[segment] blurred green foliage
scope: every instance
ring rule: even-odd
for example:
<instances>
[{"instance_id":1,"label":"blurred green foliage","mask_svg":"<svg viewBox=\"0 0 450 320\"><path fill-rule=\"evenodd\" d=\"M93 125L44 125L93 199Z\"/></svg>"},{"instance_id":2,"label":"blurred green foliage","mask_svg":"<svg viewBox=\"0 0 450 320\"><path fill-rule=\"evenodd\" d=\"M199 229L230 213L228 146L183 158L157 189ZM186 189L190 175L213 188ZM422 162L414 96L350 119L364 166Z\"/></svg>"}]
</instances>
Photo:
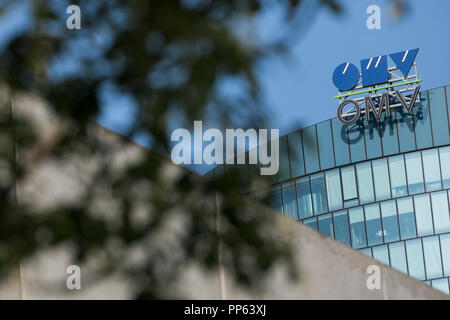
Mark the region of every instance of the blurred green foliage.
<instances>
[{"instance_id":1,"label":"blurred green foliage","mask_svg":"<svg viewBox=\"0 0 450 320\"><path fill-rule=\"evenodd\" d=\"M31 26L23 32L17 33L0 53L0 78L9 95L0 116L0 151L3 167L14 174L0 183L0 274L5 275L21 261L42 249L68 243L74 248L75 258L81 263L93 256L98 257L100 274L107 275L115 271L124 272L135 285L135 296L141 298L164 298L177 296L166 288L192 260L212 270L217 267L219 234L216 229L216 212L213 200L217 192L220 198L222 226L220 233L224 255L223 264L239 283L256 288L262 277L276 262L285 261L295 269L291 256L292 244L266 231L273 223L274 215L257 212L242 212L245 205L239 193L242 176L231 169L209 181L184 170L170 181L162 173L169 153L170 133L173 123L188 126L195 120L213 118L225 127L264 127L267 118L255 69L266 56L282 52L291 44L285 41L262 42L255 33L250 37L236 26L251 25L258 15L271 6L284 7L286 26L294 25L303 1L220 0L148 1L128 0L65 1L37 0L29 2ZM146 135L151 143L151 149L142 160L119 175L114 174L106 155L79 202L45 211L25 205L15 198L16 186L26 179L30 166L15 159L18 151L36 149L31 168L48 159L102 154L104 146L88 134L91 121L97 118L102 107L99 93L106 83L118 94L130 97L137 109L126 136ZM39 145L29 124L11 115L15 95L22 92L33 92L44 98L66 126L48 145ZM117 203L119 220L113 224L93 206L100 187L110 191ZM176 221L180 215L184 218L183 230L176 240L177 251L172 252L170 243L161 243L160 229L172 220ZM81 7L81 30L66 29L66 8L71 3ZM225 78L239 81L242 94L237 97L219 95L219 85ZM143 263L129 266L126 260L128 250L141 242L145 244ZM144 221L136 225L133 221L138 204L144 207ZM341 9L336 1L324 0L320 3L338 13ZM12 2L2 2L2 14L7 14ZM144 197L136 195L135 186L146 185L141 191ZM264 189L260 200L267 201Z\"/></svg>"}]
</instances>

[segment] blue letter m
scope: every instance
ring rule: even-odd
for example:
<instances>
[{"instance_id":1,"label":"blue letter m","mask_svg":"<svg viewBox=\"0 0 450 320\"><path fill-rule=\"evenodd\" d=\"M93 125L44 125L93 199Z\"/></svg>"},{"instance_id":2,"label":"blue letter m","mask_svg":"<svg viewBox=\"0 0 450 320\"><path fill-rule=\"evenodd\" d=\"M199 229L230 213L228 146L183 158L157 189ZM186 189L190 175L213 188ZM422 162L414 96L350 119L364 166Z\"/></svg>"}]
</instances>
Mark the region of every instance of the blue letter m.
<instances>
[{"instance_id":1,"label":"blue letter m","mask_svg":"<svg viewBox=\"0 0 450 320\"><path fill-rule=\"evenodd\" d=\"M385 54L384 56L374 57L369 59L365 59L361 60L361 65L362 85L363 87L388 82L387 56Z\"/></svg>"}]
</instances>

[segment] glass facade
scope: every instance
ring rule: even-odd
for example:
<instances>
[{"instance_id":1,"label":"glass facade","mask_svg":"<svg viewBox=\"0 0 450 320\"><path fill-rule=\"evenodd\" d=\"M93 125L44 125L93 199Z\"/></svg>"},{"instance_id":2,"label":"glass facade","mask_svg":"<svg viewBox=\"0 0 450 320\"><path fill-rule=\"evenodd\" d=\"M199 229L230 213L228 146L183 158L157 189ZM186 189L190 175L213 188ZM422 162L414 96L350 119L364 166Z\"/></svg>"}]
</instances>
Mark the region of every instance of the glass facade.
<instances>
[{"instance_id":1,"label":"glass facade","mask_svg":"<svg viewBox=\"0 0 450 320\"><path fill-rule=\"evenodd\" d=\"M449 121L450 109L448 105L450 87L443 87L419 93L420 103L416 103L410 115L399 107L391 110L391 116L387 118L384 112L380 121L375 120L367 121L363 115L358 122L346 127L336 117L280 138L287 140L288 152L280 152L280 161L287 169L275 179L270 196L271 204L274 209L371 257L419 280L426 282L442 292L449 293L450 262L450 146ZM224 170L219 167L213 171Z\"/></svg>"}]
</instances>

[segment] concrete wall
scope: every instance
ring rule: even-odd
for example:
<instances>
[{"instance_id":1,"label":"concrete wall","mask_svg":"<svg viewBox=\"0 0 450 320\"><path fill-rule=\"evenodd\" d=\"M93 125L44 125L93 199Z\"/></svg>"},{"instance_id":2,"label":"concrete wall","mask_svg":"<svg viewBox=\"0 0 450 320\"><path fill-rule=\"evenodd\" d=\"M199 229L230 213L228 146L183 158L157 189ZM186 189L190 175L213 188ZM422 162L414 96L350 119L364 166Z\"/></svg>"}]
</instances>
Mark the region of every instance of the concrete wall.
<instances>
[{"instance_id":1,"label":"concrete wall","mask_svg":"<svg viewBox=\"0 0 450 320\"><path fill-rule=\"evenodd\" d=\"M300 267L300 278L298 282L293 281L286 276L285 269L281 266L275 269L264 283L262 290L252 291L244 289L227 277L225 285L227 298L234 299L449 299L449 296L443 294L426 285L364 255L310 228L278 214L277 226L274 226L281 235L291 237L296 245L295 257ZM193 270L189 270L177 289L184 293L187 297L204 299L211 298L219 298L220 289L216 275L211 275L207 291L199 290L191 291L201 283L205 283L204 273ZM366 269L372 265L379 266L381 273L381 289L368 290L367 281L369 275ZM253 210L271 210L262 207L257 204L252 204Z\"/></svg>"},{"instance_id":2,"label":"concrete wall","mask_svg":"<svg viewBox=\"0 0 450 320\"><path fill-rule=\"evenodd\" d=\"M292 238L296 246L295 257L300 267L300 277L298 281L294 281L287 276L285 266L281 265L270 272L261 286L252 290L235 283L229 274L225 274L224 294L227 299L449 299L449 297L424 284L370 258L342 244L288 218L279 215L274 230L284 236ZM82 274L82 290L68 290L65 286L67 277L66 268L74 262L70 260L70 248L60 248L44 252L22 264L26 299L131 299L133 285L124 277L119 275L98 281L95 276L95 268L89 265L81 266ZM179 281L166 289L184 297L194 299L221 299L218 273L205 270L197 265L186 265ZM0 299L20 299L20 286L18 272L14 272L9 279L0 285ZM379 266L381 273L381 289L367 289L367 268L372 265ZM253 210L271 210L256 204L251 204Z\"/></svg>"},{"instance_id":3,"label":"concrete wall","mask_svg":"<svg viewBox=\"0 0 450 320\"><path fill-rule=\"evenodd\" d=\"M249 289L233 281L231 276L225 272L224 285L220 287L218 273L205 270L197 264L186 265L179 281L166 289L191 299L219 299L221 290L228 299L426 299L449 299L449 297L344 245L255 202L249 200L242 213L270 211L276 216L276 223L272 226L271 231L277 233L280 238L288 238L295 242L295 257L300 269L300 280L294 281L287 276L286 266L280 265L273 269L258 288ZM57 248L46 250L22 262L19 278L19 267L0 283L0 299L127 299L132 297L133 285L123 274L115 274L104 279L97 272L95 259L82 266L82 290L67 290L66 285L66 267L73 264L70 245L63 245ZM44 207L50 207L77 200L79 196L92 178L92 175L105 159L112 162L119 171L139 158L145 150L135 144L127 142L117 135L101 128L93 127L92 132L110 146L105 153L92 154L88 157L57 160L48 160L36 163L30 176L18 186L18 201ZM24 95L16 98L18 113L32 117L41 130L43 140L59 127L57 119L47 111L44 101L34 96ZM381 273L381 289L368 290L366 282L369 276L366 271L369 265L379 266ZM114 200L105 190L105 196L98 205L111 207L110 214L114 216ZM181 168L168 163L165 173L169 177L177 174ZM130 257L140 250L145 251L145 247L130 249ZM197 201L212 201L202 198Z\"/></svg>"}]
</instances>

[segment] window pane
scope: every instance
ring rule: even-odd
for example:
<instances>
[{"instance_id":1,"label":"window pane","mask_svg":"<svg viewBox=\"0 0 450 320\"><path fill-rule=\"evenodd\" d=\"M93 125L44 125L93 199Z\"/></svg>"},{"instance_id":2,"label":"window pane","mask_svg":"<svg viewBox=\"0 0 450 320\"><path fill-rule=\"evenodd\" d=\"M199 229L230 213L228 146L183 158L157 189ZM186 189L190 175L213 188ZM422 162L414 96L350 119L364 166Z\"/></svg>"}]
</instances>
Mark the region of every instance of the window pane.
<instances>
[{"instance_id":1,"label":"window pane","mask_svg":"<svg viewBox=\"0 0 450 320\"><path fill-rule=\"evenodd\" d=\"M334 224L336 240L338 240L347 245L350 245L349 227L348 220L348 216L346 211L342 211L334 213Z\"/></svg>"},{"instance_id":2,"label":"window pane","mask_svg":"<svg viewBox=\"0 0 450 320\"><path fill-rule=\"evenodd\" d=\"M332 140L331 133L331 129L330 120L317 124L317 130L318 142L320 161L321 170L322 170L334 167L334 158Z\"/></svg>"},{"instance_id":3,"label":"window pane","mask_svg":"<svg viewBox=\"0 0 450 320\"><path fill-rule=\"evenodd\" d=\"M444 234L446 235L441 235L440 238L442 256L444 271L444 276L446 276L446 277L450 276L450 234Z\"/></svg>"},{"instance_id":4,"label":"window pane","mask_svg":"<svg viewBox=\"0 0 450 320\"><path fill-rule=\"evenodd\" d=\"M380 246L376 246L372 248L373 254L373 258L387 265L389 265L389 256L388 252L387 245L384 245Z\"/></svg>"},{"instance_id":5,"label":"window pane","mask_svg":"<svg viewBox=\"0 0 450 320\"><path fill-rule=\"evenodd\" d=\"M423 257L422 244L421 239L414 239L405 242L406 246L408 265L409 271L409 275L419 280L425 280L425 273Z\"/></svg>"},{"instance_id":6,"label":"window pane","mask_svg":"<svg viewBox=\"0 0 450 320\"><path fill-rule=\"evenodd\" d=\"M438 236L429 237L423 238L423 244L425 260L427 279L430 279L442 277L442 270L440 250Z\"/></svg>"},{"instance_id":7,"label":"window pane","mask_svg":"<svg viewBox=\"0 0 450 320\"><path fill-rule=\"evenodd\" d=\"M364 206L366 221L367 233L368 245L370 246L383 243L383 239L379 207L378 203L374 204Z\"/></svg>"},{"instance_id":8,"label":"window pane","mask_svg":"<svg viewBox=\"0 0 450 320\"><path fill-rule=\"evenodd\" d=\"M359 248L366 247L367 245L365 229L364 220L363 210L360 206L359 208L354 208L349 210L350 230L351 230L352 246L355 248Z\"/></svg>"},{"instance_id":9,"label":"window pane","mask_svg":"<svg viewBox=\"0 0 450 320\"><path fill-rule=\"evenodd\" d=\"M448 116L450 120L450 106L449 108L450 102L449 103L450 99L450 85L449 85L445 88L446 90L447 102L447 106Z\"/></svg>"},{"instance_id":10,"label":"window pane","mask_svg":"<svg viewBox=\"0 0 450 320\"><path fill-rule=\"evenodd\" d=\"M358 203L357 197L356 182L355 171L354 166L350 166L341 169L342 181L343 192L344 198L344 204L347 206L357 205Z\"/></svg>"},{"instance_id":11,"label":"window pane","mask_svg":"<svg viewBox=\"0 0 450 320\"><path fill-rule=\"evenodd\" d=\"M391 200L389 201L385 201L380 204L381 207L384 239L385 242L391 242L399 240L399 231L397 215L397 211L396 207L395 200Z\"/></svg>"},{"instance_id":12,"label":"window pane","mask_svg":"<svg viewBox=\"0 0 450 320\"><path fill-rule=\"evenodd\" d=\"M302 146L301 135L299 131L288 135L289 156L290 160L291 177L297 177L305 174L304 165L303 153Z\"/></svg>"},{"instance_id":13,"label":"window pane","mask_svg":"<svg viewBox=\"0 0 450 320\"><path fill-rule=\"evenodd\" d=\"M432 191L441 189L441 183L440 170L438 154L438 149L429 149L431 150L426 150L422 152L424 171L426 191Z\"/></svg>"},{"instance_id":14,"label":"window pane","mask_svg":"<svg viewBox=\"0 0 450 320\"><path fill-rule=\"evenodd\" d=\"M318 222L319 230L320 232L325 234L332 238L334 238L334 234L333 227L332 218L331 214L325 214L327 215L322 215L318 217Z\"/></svg>"},{"instance_id":15,"label":"window pane","mask_svg":"<svg viewBox=\"0 0 450 320\"><path fill-rule=\"evenodd\" d=\"M351 162L357 162L361 161L366 160L365 148L364 141L364 133L363 122L361 118L356 122L348 126L348 138L351 142L350 144L349 142L350 148Z\"/></svg>"},{"instance_id":16,"label":"window pane","mask_svg":"<svg viewBox=\"0 0 450 320\"><path fill-rule=\"evenodd\" d=\"M391 267L396 269L406 274L407 274L406 258L405 253L404 242L399 242L395 243L389 244L390 259L391 263Z\"/></svg>"},{"instance_id":17,"label":"window pane","mask_svg":"<svg viewBox=\"0 0 450 320\"><path fill-rule=\"evenodd\" d=\"M397 132L396 124L395 115L391 115L390 117L386 117L386 113L383 111L380 123L380 127L382 135L382 141L383 153L385 156L394 154L398 154L399 150Z\"/></svg>"},{"instance_id":18,"label":"window pane","mask_svg":"<svg viewBox=\"0 0 450 320\"><path fill-rule=\"evenodd\" d=\"M386 159L380 159L372 162L373 173L374 179L376 199L378 201L390 198L391 196L390 190L390 186L388 174L387 161Z\"/></svg>"},{"instance_id":19,"label":"window pane","mask_svg":"<svg viewBox=\"0 0 450 320\"><path fill-rule=\"evenodd\" d=\"M289 156L288 151L287 136L286 136L279 138L279 170L277 176L277 181L281 182L286 180L290 178L290 173Z\"/></svg>"},{"instance_id":20,"label":"window pane","mask_svg":"<svg viewBox=\"0 0 450 320\"><path fill-rule=\"evenodd\" d=\"M334 147L335 154L336 166L339 166L347 164L350 162L349 149L347 144L342 137L346 137L347 133L346 126L341 123L337 118L333 118L331 122L332 122L333 139Z\"/></svg>"},{"instance_id":21,"label":"window pane","mask_svg":"<svg viewBox=\"0 0 450 320\"><path fill-rule=\"evenodd\" d=\"M400 230L401 239L406 239L415 237L416 235L415 221L412 200L410 196L406 198L398 199L397 203L398 207L399 220Z\"/></svg>"},{"instance_id":22,"label":"window pane","mask_svg":"<svg viewBox=\"0 0 450 320\"><path fill-rule=\"evenodd\" d=\"M436 234L450 231L450 221L447 196L446 190L441 192L431 193L431 198L433 211L434 225Z\"/></svg>"},{"instance_id":23,"label":"window pane","mask_svg":"<svg viewBox=\"0 0 450 320\"><path fill-rule=\"evenodd\" d=\"M363 249L358 250L365 255L371 257L372 257L372 253L371 250L372 252L371 248L367 248Z\"/></svg>"},{"instance_id":24,"label":"window pane","mask_svg":"<svg viewBox=\"0 0 450 320\"><path fill-rule=\"evenodd\" d=\"M415 145L414 130L413 115L407 112L402 108L391 109L391 112L394 112L397 121L399 141L400 145L400 152L404 152L411 151L416 149Z\"/></svg>"},{"instance_id":25,"label":"window pane","mask_svg":"<svg viewBox=\"0 0 450 320\"><path fill-rule=\"evenodd\" d=\"M310 186L309 177L304 177L297 180L297 191L298 201L299 215L301 219L312 216L312 204Z\"/></svg>"},{"instance_id":26,"label":"window pane","mask_svg":"<svg viewBox=\"0 0 450 320\"><path fill-rule=\"evenodd\" d=\"M423 194L414 196L414 203L417 225L417 230L418 236L423 236L433 234L433 225L429 195L430 194Z\"/></svg>"},{"instance_id":27,"label":"window pane","mask_svg":"<svg viewBox=\"0 0 450 320\"><path fill-rule=\"evenodd\" d=\"M373 184L372 175L371 162L366 162L357 165L356 167L359 195L360 203L362 204L374 201L374 197Z\"/></svg>"},{"instance_id":28,"label":"window pane","mask_svg":"<svg viewBox=\"0 0 450 320\"><path fill-rule=\"evenodd\" d=\"M314 212L315 214L322 213L327 211L326 197L325 186L324 176L323 173L319 173L311 176L311 184L313 204Z\"/></svg>"},{"instance_id":29,"label":"window pane","mask_svg":"<svg viewBox=\"0 0 450 320\"><path fill-rule=\"evenodd\" d=\"M448 120L446 116L447 112L445 93L445 88L441 87L429 91L429 97L431 117L434 145L436 146L441 145L445 145L450 143L449 129L448 124Z\"/></svg>"},{"instance_id":30,"label":"window pane","mask_svg":"<svg viewBox=\"0 0 450 320\"><path fill-rule=\"evenodd\" d=\"M376 158L382 156L381 147L379 122L375 119L372 119L368 122L366 118L364 120L365 140L366 146L367 158L370 159Z\"/></svg>"},{"instance_id":31,"label":"window pane","mask_svg":"<svg viewBox=\"0 0 450 320\"><path fill-rule=\"evenodd\" d=\"M330 211L342 208L342 197L340 179L339 169L333 169L335 170L327 171L326 173L327 189L329 209Z\"/></svg>"},{"instance_id":32,"label":"window pane","mask_svg":"<svg viewBox=\"0 0 450 320\"><path fill-rule=\"evenodd\" d=\"M294 182L290 182L282 185L283 196L284 206L284 211L285 215L290 217L296 220L298 219L297 210L297 202L296 195L295 186Z\"/></svg>"},{"instance_id":33,"label":"window pane","mask_svg":"<svg viewBox=\"0 0 450 320\"><path fill-rule=\"evenodd\" d=\"M450 147L439 148L440 160L441 167L442 175L443 188L447 189L450 188Z\"/></svg>"},{"instance_id":34,"label":"window pane","mask_svg":"<svg viewBox=\"0 0 450 320\"><path fill-rule=\"evenodd\" d=\"M344 200L352 199L357 197L356 184L354 167L353 166L349 166L341 169L342 179L343 188Z\"/></svg>"},{"instance_id":35,"label":"window pane","mask_svg":"<svg viewBox=\"0 0 450 320\"><path fill-rule=\"evenodd\" d=\"M407 175L408 185L409 194L413 194L420 193L424 192L424 184L422 170L422 165L421 156L420 152L410 153L405 155Z\"/></svg>"},{"instance_id":36,"label":"window pane","mask_svg":"<svg viewBox=\"0 0 450 320\"><path fill-rule=\"evenodd\" d=\"M316 130L315 126L311 126L302 130L302 136L304 152L304 156L306 169L306 173L309 173L319 171L319 164L317 144L316 134Z\"/></svg>"},{"instance_id":37,"label":"window pane","mask_svg":"<svg viewBox=\"0 0 450 320\"><path fill-rule=\"evenodd\" d=\"M420 103L416 104L414 107L414 112L415 132L417 147L419 149L427 148L432 146L431 128L430 121L428 101L428 96L426 92L424 92L419 94L420 99Z\"/></svg>"},{"instance_id":38,"label":"window pane","mask_svg":"<svg viewBox=\"0 0 450 320\"><path fill-rule=\"evenodd\" d=\"M432 280L432 287L448 295L449 294L449 283L447 278L443 279Z\"/></svg>"},{"instance_id":39,"label":"window pane","mask_svg":"<svg viewBox=\"0 0 450 320\"><path fill-rule=\"evenodd\" d=\"M389 157L389 169L391 181L392 195L393 198L402 196L407 195L405 171L403 156Z\"/></svg>"},{"instance_id":40,"label":"window pane","mask_svg":"<svg viewBox=\"0 0 450 320\"><path fill-rule=\"evenodd\" d=\"M283 213L283 207L281 195L280 186L275 186L277 187L274 187L269 196L269 202L271 207L276 210L282 213Z\"/></svg>"},{"instance_id":41,"label":"window pane","mask_svg":"<svg viewBox=\"0 0 450 320\"><path fill-rule=\"evenodd\" d=\"M316 217L314 217L306 219L302 222L306 225L316 230L317 230L317 224Z\"/></svg>"}]
</instances>

